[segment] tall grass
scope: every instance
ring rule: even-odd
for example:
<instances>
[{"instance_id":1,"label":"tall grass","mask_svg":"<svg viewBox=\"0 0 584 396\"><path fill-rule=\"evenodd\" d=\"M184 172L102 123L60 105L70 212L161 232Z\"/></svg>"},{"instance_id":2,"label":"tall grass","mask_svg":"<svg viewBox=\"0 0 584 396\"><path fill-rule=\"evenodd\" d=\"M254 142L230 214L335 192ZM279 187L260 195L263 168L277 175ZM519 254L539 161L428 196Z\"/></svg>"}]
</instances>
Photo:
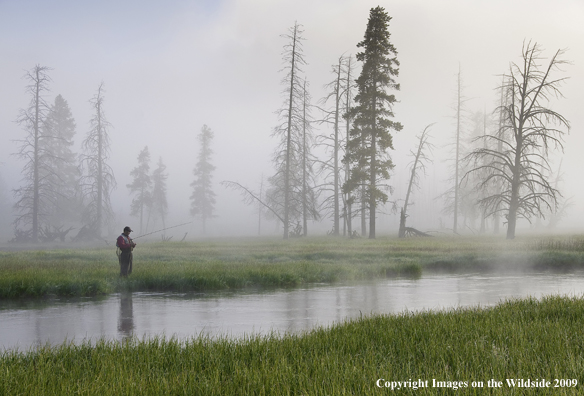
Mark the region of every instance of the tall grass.
<instances>
[{"instance_id":1,"label":"tall grass","mask_svg":"<svg viewBox=\"0 0 584 396\"><path fill-rule=\"evenodd\" d=\"M469 394L581 394L584 380L584 332L582 326L584 299L549 297L539 301L531 299L506 302L489 309L461 309L452 311L368 317L297 335L250 336L241 340L202 337L185 340L158 338L126 342L100 341L94 344L47 346L25 351L10 351L0 354L0 394L13 395L83 394L88 395L284 395L375 395L392 393L424 395ZM494 379L504 382L508 379L577 379L577 387L537 389L487 388L487 381ZM468 386L455 391L451 388L381 389L376 386L377 379L392 381L422 380L455 381L467 382ZM472 381L483 383L484 388L471 388Z\"/></svg>"},{"instance_id":2,"label":"tall grass","mask_svg":"<svg viewBox=\"0 0 584 396\"><path fill-rule=\"evenodd\" d=\"M326 283L400 276L419 277L423 271L472 271L526 269L547 270L572 270L584 268L584 250L577 250L582 237L573 237L555 240L528 238L507 241L496 238L412 238L408 239L380 238L375 240L330 238L321 237L284 241L277 239L217 240L188 243L141 243L134 253L134 273L127 279L120 278L117 260L113 248L106 248L9 252L0 252L0 298L39 297L54 295L61 296L84 296L109 293L123 290L142 291L197 291L267 287L292 287L309 283Z\"/></svg>"}]
</instances>

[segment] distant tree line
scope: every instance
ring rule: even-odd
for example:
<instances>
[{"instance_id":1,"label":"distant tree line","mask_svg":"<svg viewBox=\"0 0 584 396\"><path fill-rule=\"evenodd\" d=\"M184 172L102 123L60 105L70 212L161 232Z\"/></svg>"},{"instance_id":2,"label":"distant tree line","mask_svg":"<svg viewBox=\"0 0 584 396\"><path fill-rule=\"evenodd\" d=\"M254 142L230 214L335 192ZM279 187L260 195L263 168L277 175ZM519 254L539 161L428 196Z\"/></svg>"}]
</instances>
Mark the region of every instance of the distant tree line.
<instances>
[{"instance_id":1,"label":"distant tree line","mask_svg":"<svg viewBox=\"0 0 584 396\"><path fill-rule=\"evenodd\" d=\"M116 182L113 170L109 164L110 142L108 130L111 126L106 117L104 105L104 83L99 84L96 94L89 101L93 114L87 134L81 145L83 153L76 153L73 149L76 132L76 124L66 100L60 95L55 96L54 104L49 104L46 99L50 91L49 86L51 81L48 67L38 65L24 75L28 83L26 89L30 99L29 107L21 110L17 121L25 131L24 138L17 141L19 149L16 155L24 161L22 185L13 191L16 198L13 242L49 242L69 237L75 241L99 240L104 230L115 220L110 198ZM167 190L168 172L161 156L158 161L156 168L151 171L149 147L145 146L138 154L136 167L130 171L131 181L127 187L132 198L129 208L129 214L139 219L138 233L146 232L150 226L159 226L165 230L168 211ZM199 136L201 147L194 174L191 215L201 219L203 232L207 221L214 216L215 194L212 189L212 174L214 167L211 162L213 132L205 124ZM72 230L78 230L73 237Z\"/></svg>"},{"instance_id":2,"label":"distant tree line","mask_svg":"<svg viewBox=\"0 0 584 396\"><path fill-rule=\"evenodd\" d=\"M66 100L60 95L55 96L54 103L49 104L46 97L50 91L49 67L37 65L24 76L28 83L26 91L30 98L29 106L20 111L17 122L25 131L25 137L17 142L19 149L15 155L24 160L22 185L14 190L16 200L15 207L17 214L14 223L14 242L39 242L59 239L63 241L70 231L81 226L75 238L79 240L100 238L104 226L111 218L112 214L109 196L116 184L113 172L108 164L109 148L108 124L103 106L104 98L103 84L99 85L96 95L89 101L94 115L90 122L90 127L82 144L83 154L75 153L72 148L76 131L76 124Z\"/></svg>"},{"instance_id":3,"label":"distant tree line","mask_svg":"<svg viewBox=\"0 0 584 396\"><path fill-rule=\"evenodd\" d=\"M389 25L392 19L382 7L371 8L363 40L357 44L357 56L341 55L332 66L332 77L325 96L313 105L305 67L303 27L296 22L284 36L282 92L283 104L277 112L279 121L271 133L278 140L273 155L274 172L258 192L235 181L224 181L223 185L240 191L247 203L258 207L258 234L262 214L281 223L284 238L308 235L310 221L328 220L331 235L376 237L378 211L390 202L396 212L401 205L399 235L428 235L405 224L414 204L412 193L420 183L420 174L431 160L432 147L429 124L419 136L417 147L410 151L413 159L405 199L389 199L394 189L388 184L395 166L390 153L394 149L393 136L404 128L394 117L395 93L400 90L397 50L390 40ZM485 232L489 226L497 233L501 224L507 225L507 238L514 238L518 219L540 219L550 216L550 225L556 223L567 205L558 188L560 174L552 170L551 151L563 148L563 136L569 128L569 121L550 107L550 100L561 96L561 86L565 79L554 76L565 63L562 51L557 51L544 68L542 50L536 43L526 42L523 47L520 62L511 64L508 72L503 74L499 102L493 112L482 111L466 116L461 75L458 71L451 186L442 196L445 202L444 212L453 218L452 232L458 233L460 228ZM73 229L80 226L76 239L98 238L113 218L110 196L117 183L108 162L110 142L104 104L104 87L101 83L90 102L93 115L79 154L72 149L77 126L66 101L59 94L52 103L46 102L50 84L49 68L37 65L26 74L29 107L21 110L17 120L25 132L16 155L24 161L22 185L14 191L16 198L15 241L44 241L62 239ZM137 165L130 173L132 180L127 186L132 197L130 213L138 218L140 233L159 221L164 229L168 211L166 167L160 157L156 169L150 171L150 153L147 146L138 153ZM215 216L216 195L213 189L212 130L205 124L198 135L199 153L193 172L190 215L199 219L204 233L208 222ZM327 125L330 129L320 134L315 133L316 125Z\"/></svg>"},{"instance_id":4,"label":"distant tree line","mask_svg":"<svg viewBox=\"0 0 584 396\"><path fill-rule=\"evenodd\" d=\"M145 233L150 225L161 225L162 229L166 228L166 217L168 212L167 191L167 179L166 166L160 156L156 167L151 173L150 168L150 153L147 145L139 153L137 158L138 164L130 173L132 180L127 186L133 196L130 207L130 214L139 218L139 234Z\"/></svg>"}]
</instances>

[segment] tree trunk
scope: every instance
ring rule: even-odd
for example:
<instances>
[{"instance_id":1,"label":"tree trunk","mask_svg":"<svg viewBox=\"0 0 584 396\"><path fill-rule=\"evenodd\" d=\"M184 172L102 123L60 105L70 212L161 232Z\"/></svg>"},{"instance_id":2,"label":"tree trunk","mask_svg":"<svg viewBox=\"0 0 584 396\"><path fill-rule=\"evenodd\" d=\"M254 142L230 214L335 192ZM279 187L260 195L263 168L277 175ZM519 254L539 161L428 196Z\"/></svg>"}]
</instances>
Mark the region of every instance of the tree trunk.
<instances>
[{"instance_id":1,"label":"tree trunk","mask_svg":"<svg viewBox=\"0 0 584 396\"><path fill-rule=\"evenodd\" d=\"M401 209L400 214L400 223L399 227L398 236L400 238L405 238L406 217L404 210L405 209Z\"/></svg>"},{"instance_id":2,"label":"tree trunk","mask_svg":"<svg viewBox=\"0 0 584 396\"><path fill-rule=\"evenodd\" d=\"M460 142L460 135L461 101L461 82L460 65L459 67L458 79L457 100L457 119L456 142L455 164L455 168L454 205L454 213L453 232L457 234L458 218L458 210L459 188L459 164Z\"/></svg>"},{"instance_id":3,"label":"tree trunk","mask_svg":"<svg viewBox=\"0 0 584 396\"><path fill-rule=\"evenodd\" d=\"M286 159L284 181L285 186L284 187L284 232L283 239L289 239L289 229L290 193L291 195L290 186L290 165L292 138L292 119L293 97L295 74L296 39L297 31L297 25L295 24L293 36L291 67L291 75L289 91L289 102L287 126L286 153Z\"/></svg>"},{"instance_id":4,"label":"tree trunk","mask_svg":"<svg viewBox=\"0 0 584 396\"><path fill-rule=\"evenodd\" d=\"M513 172L513 176L511 186L511 194L507 219L508 225L506 239L515 239L515 233L517 217L517 212L519 208L519 193L521 165L522 150L523 146L520 133L516 133L517 138L517 142ZM522 130L522 124L521 121L518 127L521 132Z\"/></svg>"},{"instance_id":5,"label":"tree trunk","mask_svg":"<svg viewBox=\"0 0 584 396\"><path fill-rule=\"evenodd\" d=\"M341 63L342 59L340 57L338 67L337 80L335 90L335 110L334 133L334 162L333 166L334 180L334 224L333 235L339 235L340 223L339 191L339 149L340 151L339 142L339 124L340 90L341 68Z\"/></svg>"},{"instance_id":6,"label":"tree trunk","mask_svg":"<svg viewBox=\"0 0 584 396\"><path fill-rule=\"evenodd\" d=\"M372 98L372 106L373 122L371 126L371 161L370 166L369 207L370 211L369 226L369 239L376 239L376 201L374 192L376 188L377 147L376 142L377 136L376 123L377 125L376 106L377 102L375 97ZM373 91L376 92L377 88L376 83L374 83Z\"/></svg>"},{"instance_id":7,"label":"tree trunk","mask_svg":"<svg viewBox=\"0 0 584 396\"><path fill-rule=\"evenodd\" d=\"M303 176L302 193L303 219L303 235L307 237L307 220L308 216L307 193L308 195L307 186L307 167L306 126L306 79L304 83L303 100L303 135L302 148L303 146L302 155Z\"/></svg>"},{"instance_id":8,"label":"tree trunk","mask_svg":"<svg viewBox=\"0 0 584 396\"><path fill-rule=\"evenodd\" d=\"M505 78L503 75L503 81L501 85L501 90L499 108L500 109L499 114L499 118L497 135L498 139L497 144L497 150L500 154L503 149L502 145L503 133L503 122L504 112L503 108L504 104L504 91L503 87ZM493 221L494 234L499 234L500 220L500 213L495 211L494 216L494 223Z\"/></svg>"},{"instance_id":9,"label":"tree trunk","mask_svg":"<svg viewBox=\"0 0 584 396\"><path fill-rule=\"evenodd\" d=\"M518 205L517 199L513 200L512 198L509 209L507 221L508 221L508 225L506 239L515 239L516 220Z\"/></svg>"},{"instance_id":10,"label":"tree trunk","mask_svg":"<svg viewBox=\"0 0 584 396\"><path fill-rule=\"evenodd\" d=\"M39 198L40 180L39 167L40 155L39 151L40 137L40 93L40 71L38 67L35 69L36 75L35 98L35 109L34 132L34 166L33 177L34 181L33 194L33 198L32 239L34 243L38 243L38 238L39 224L38 220L39 214Z\"/></svg>"},{"instance_id":11,"label":"tree trunk","mask_svg":"<svg viewBox=\"0 0 584 396\"><path fill-rule=\"evenodd\" d=\"M351 101L351 66L352 68L351 59L349 56L347 66L347 85L345 95L346 95L345 106L345 113L348 114L350 109ZM347 225L347 229L349 237L352 237L352 214L351 195L348 191L346 201L345 220ZM347 115L346 130L346 148L349 142L350 134L350 120ZM345 165L345 182L349 179L350 173L350 164L347 162ZM346 154L348 151L348 147L345 150Z\"/></svg>"},{"instance_id":12,"label":"tree trunk","mask_svg":"<svg viewBox=\"0 0 584 396\"><path fill-rule=\"evenodd\" d=\"M261 234L261 219L262 209L262 205L261 200L258 205L258 236L262 235ZM259 196L260 200L262 199L263 191L263 174L260 183L260 189Z\"/></svg>"},{"instance_id":13,"label":"tree trunk","mask_svg":"<svg viewBox=\"0 0 584 396\"><path fill-rule=\"evenodd\" d=\"M102 219L103 181L104 176L103 173L103 168L102 159L103 141L101 121L101 85L98 95L99 95L97 103L97 117L98 121L97 125L98 137L98 147L97 162L98 166L97 177L97 191L96 214L96 218L95 233L98 238L101 235Z\"/></svg>"},{"instance_id":14,"label":"tree trunk","mask_svg":"<svg viewBox=\"0 0 584 396\"><path fill-rule=\"evenodd\" d=\"M426 132L431 124L425 128L421 135L418 147L415 156L414 163L413 163L407 190L403 208L401 209L400 216L400 227L398 233L398 238L405 238L405 232L407 212L409 203L409 199L412 189L416 175L417 167L421 159L423 151L424 146L426 143Z\"/></svg>"},{"instance_id":15,"label":"tree trunk","mask_svg":"<svg viewBox=\"0 0 584 396\"><path fill-rule=\"evenodd\" d=\"M366 186L362 186L361 190L361 195L362 195L360 212L361 228L361 234L363 237L367 236L366 217L366 203L364 199L366 195L365 190Z\"/></svg>"}]
</instances>

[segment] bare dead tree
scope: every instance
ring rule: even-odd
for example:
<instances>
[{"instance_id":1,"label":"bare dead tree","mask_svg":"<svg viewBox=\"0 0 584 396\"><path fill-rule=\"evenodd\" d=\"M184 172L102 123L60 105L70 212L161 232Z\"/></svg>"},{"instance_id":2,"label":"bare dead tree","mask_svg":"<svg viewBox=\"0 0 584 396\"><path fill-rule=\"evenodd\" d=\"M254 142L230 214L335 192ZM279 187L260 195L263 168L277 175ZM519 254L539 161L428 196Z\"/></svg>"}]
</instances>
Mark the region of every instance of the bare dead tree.
<instances>
[{"instance_id":1,"label":"bare dead tree","mask_svg":"<svg viewBox=\"0 0 584 396\"><path fill-rule=\"evenodd\" d=\"M20 226L31 227L30 232L20 230L19 235L29 235L32 242L38 242L39 234L43 220L47 216L50 204L49 200L54 194L50 193L51 187L45 176L52 171L47 162L50 154L47 150L47 141L51 138L49 128L45 125L49 107L43 96L49 91L48 86L51 80L48 74L49 67L37 65L32 69L27 71L24 77L28 82L25 91L32 97L26 110L22 108L16 122L26 130L26 138L17 141L20 145L19 151L14 155L26 161L22 171L24 185L13 191L17 200L14 207L19 213L14 222L16 231Z\"/></svg>"},{"instance_id":2,"label":"bare dead tree","mask_svg":"<svg viewBox=\"0 0 584 396\"><path fill-rule=\"evenodd\" d=\"M350 111L355 93L356 86L353 80L355 72L355 63L352 56L348 56L346 59L344 72L345 76L344 81L344 106L345 134L344 149L345 155L348 151L348 146L350 138L350 132L352 125L352 118L350 114ZM352 203L354 200L350 190L342 192L344 207L343 209L345 222L349 237L352 237L353 233L352 228L352 219L354 216L352 209ZM343 156L343 161L345 168L345 176L343 184L347 183L350 178L350 163ZM362 235L366 235L366 222L365 207L363 203L361 210Z\"/></svg>"},{"instance_id":3,"label":"bare dead tree","mask_svg":"<svg viewBox=\"0 0 584 396\"><path fill-rule=\"evenodd\" d=\"M548 218L549 218L547 226L548 229L554 229L563 218L567 215L567 210L573 205L572 198L566 198L562 196L558 199L558 204L555 211L548 213ZM559 189L560 184L563 182L562 163L560 162L557 172L555 173L555 177L551 175L554 179L554 188Z\"/></svg>"},{"instance_id":4,"label":"bare dead tree","mask_svg":"<svg viewBox=\"0 0 584 396\"><path fill-rule=\"evenodd\" d=\"M265 208L270 212L277 218L282 222L284 222L284 218L280 214L281 211L280 208L274 208L263 199L261 195L248 188L237 182L233 181L222 181L220 184L224 186L233 190L239 191L242 195L246 204L250 205L256 202Z\"/></svg>"},{"instance_id":5,"label":"bare dead tree","mask_svg":"<svg viewBox=\"0 0 584 396\"><path fill-rule=\"evenodd\" d=\"M503 128L505 116L505 109L507 105L506 101L507 97L505 94L505 82L506 76L503 74L501 86L499 87L500 95L499 103L496 110L498 123L497 133L497 137L499 138L496 142L497 152L503 152L503 146L502 142L506 140L505 133L505 128ZM495 210L493 214L493 232L496 234L499 234L501 213L499 211ZM495 182L493 187L497 192L501 190L500 182Z\"/></svg>"},{"instance_id":6,"label":"bare dead tree","mask_svg":"<svg viewBox=\"0 0 584 396\"><path fill-rule=\"evenodd\" d=\"M325 180L325 184L321 187L324 191L331 190L331 194L324 199L323 206L326 211L332 211L333 225L331 235L340 235L340 221L341 217L340 208L341 163L340 165L342 140L340 133L340 128L343 94L342 89L343 69L344 57L340 56L337 63L332 68L334 79L324 87L329 91L327 96L319 101L325 107L331 99L333 102L331 109L320 108L324 113L324 118L319 122L332 124L333 130L332 134L318 136L318 144L324 147L326 152L331 154L331 156L320 162L320 170ZM332 182L327 181L332 178Z\"/></svg>"},{"instance_id":7,"label":"bare dead tree","mask_svg":"<svg viewBox=\"0 0 584 396\"><path fill-rule=\"evenodd\" d=\"M317 207L317 200L318 196L315 186L316 185L313 164L315 163L315 159L311 152L314 145L314 137L312 131L311 101L311 97L308 90L308 83L305 78L303 86L302 101L302 126L301 145L302 187L301 191L302 207L302 215L303 225L302 232L305 237L308 233L308 219L318 220L320 216Z\"/></svg>"},{"instance_id":8,"label":"bare dead tree","mask_svg":"<svg viewBox=\"0 0 584 396\"><path fill-rule=\"evenodd\" d=\"M341 186L348 178L349 167L347 163L343 163L351 120L347 116L354 94L354 81L352 80L354 71L354 63L351 56L341 56L336 64L332 65L333 80L324 86L328 93L325 97L321 99L318 107L324 115L319 123L332 126L332 132L317 136L317 146L324 148L327 155L323 160L317 160L320 165L319 173L323 181L318 191L326 194L321 204L321 210L329 214L333 221L331 235L340 235L340 223L343 218L343 235L346 235L347 224L351 228L350 223L352 216L350 209L347 205L347 201L350 194L343 194ZM343 118L346 122L346 135L342 134Z\"/></svg>"},{"instance_id":9,"label":"bare dead tree","mask_svg":"<svg viewBox=\"0 0 584 396\"><path fill-rule=\"evenodd\" d=\"M465 105L468 100L464 95L464 89L462 72L459 65L456 84L456 95L454 109L455 114L454 117L455 123L454 138L452 142L447 145L451 146L452 154L452 159L449 161L451 165L451 173L448 179L450 186L441 196L445 202L442 212L447 215L453 215L453 225L452 229L454 233L458 233L459 227L459 217L461 213L461 205L462 197L460 185L461 175L465 173L463 157L470 151L466 144L468 132L466 127L467 115L467 110Z\"/></svg>"},{"instance_id":10,"label":"bare dead tree","mask_svg":"<svg viewBox=\"0 0 584 396\"><path fill-rule=\"evenodd\" d=\"M474 185L485 177L485 171L471 173L462 180L457 187L458 191L458 208L459 218L463 216L462 228L473 231L477 230L476 223L477 219L480 219L480 226L478 230L480 233L484 233L486 225L486 219L489 217L483 208L476 203L486 195L492 193L495 186L491 185L488 189L475 189ZM465 133L461 138L460 144L461 148L460 156L459 169L461 175L465 175L474 165L465 160L470 153L478 148L485 148L487 144L486 140L481 138L487 134L487 114L482 111L476 111L471 113L469 119L470 123Z\"/></svg>"},{"instance_id":11,"label":"bare dead tree","mask_svg":"<svg viewBox=\"0 0 584 396\"><path fill-rule=\"evenodd\" d=\"M284 228L283 238L288 240L290 223L292 219L301 217L301 206L302 200L294 196L294 192L301 190L302 170L301 166L303 115L302 109L303 95L303 83L301 78L302 66L306 64L302 50L303 32L299 24L295 23L293 27L289 29L289 33L282 36L289 42L284 46L283 57L285 75L282 82L285 87L284 91L285 99L284 106L278 113L282 122L274 129L273 135L280 139L274 158L276 173L269 180L271 186L267 192L268 201L272 202L271 206L281 208Z\"/></svg>"},{"instance_id":12,"label":"bare dead tree","mask_svg":"<svg viewBox=\"0 0 584 396\"><path fill-rule=\"evenodd\" d=\"M90 129L82 145L84 153L81 157L82 179L81 183L84 197L86 226L90 229L89 235L100 238L103 225L113 217L110 199L110 194L116 186L116 182L112 168L108 165L110 141L107 130L111 126L106 118L103 106L104 100L104 86L102 82L98 87L97 92L90 102L94 114L90 122Z\"/></svg>"},{"instance_id":13,"label":"bare dead tree","mask_svg":"<svg viewBox=\"0 0 584 396\"><path fill-rule=\"evenodd\" d=\"M557 205L560 194L548 181L542 169L550 171L549 152L553 149L563 150L563 136L569 128L569 123L566 118L549 107L549 100L563 96L559 88L567 78L554 78L552 75L568 62L562 59L564 51L558 49L545 68L541 67L542 50L538 44L529 42L523 45L521 59L521 63L512 63L503 87L506 97L506 104L502 109L504 116L503 133L489 134L484 137L488 142L495 142L473 151L468 158L474 161L475 167L468 172L487 171L487 176L476 186L484 189L493 183L501 184L502 189L481 199L479 203L487 208L487 213L506 212L507 222L507 239L513 239L515 235L517 218L529 218L539 215L544 216L544 210L553 210ZM489 148L500 143L504 149L500 150Z\"/></svg>"},{"instance_id":14,"label":"bare dead tree","mask_svg":"<svg viewBox=\"0 0 584 396\"><path fill-rule=\"evenodd\" d=\"M419 187L419 178L420 172L425 173L425 163L432 161L428 156L428 151L432 151L433 145L428 141L429 137L428 130L433 124L430 125L426 126L419 136L418 146L416 151L410 151L411 156L414 158L411 165L410 178L403 207L400 212L400 223L398 235L399 238L404 238L406 235L406 220L408 215L407 213L410 197L413 187Z\"/></svg>"},{"instance_id":15,"label":"bare dead tree","mask_svg":"<svg viewBox=\"0 0 584 396\"><path fill-rule=\"evenodd\" d=\"M455 233L457 233L458 222L459 202L459 193L460 189L459 187L460 155L461 126L461 108L462 104L461 95L461 78L460 65L459 69L457 81L457 93L456 128L456 139L455 146L456 144L455 155L455 169L454 192L454 208L453 231Z\"/></svg>"}]
</instances>

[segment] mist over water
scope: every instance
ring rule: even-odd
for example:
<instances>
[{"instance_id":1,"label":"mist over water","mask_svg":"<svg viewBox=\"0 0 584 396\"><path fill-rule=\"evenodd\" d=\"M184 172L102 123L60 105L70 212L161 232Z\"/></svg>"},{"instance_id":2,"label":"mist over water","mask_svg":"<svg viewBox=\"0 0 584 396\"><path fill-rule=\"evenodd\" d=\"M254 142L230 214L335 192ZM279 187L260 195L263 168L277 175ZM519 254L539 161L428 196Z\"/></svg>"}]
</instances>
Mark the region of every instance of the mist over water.
<instances>
[{"instance_id":1,"label":"mist over water","mask_svg":"<svg viewBox=\"0 0 584 396\"><path fill-rule=\"evenodd\" d=\"M139 338L160 336L186 339L203 335L237 337L254 334L265 335L272 333L297 333L373 314L397 314L407 311L439 310L473 306L487 307L514 298L540 297L552 294L579 296L584 295L584 279L581 274L515 273L502 276L494 274L438 275L425 276L417 281L402 279L330 286L318 285L300 289L260 292L191 294L165 293L121 293L98 299L89 298L73 300L61 299L50 302L0 302L0 348L26 350L30 347L48 343L59 344L65 341L77 343L103 338L120 341L134 336Z\"/></svg>"}]
</instances>

